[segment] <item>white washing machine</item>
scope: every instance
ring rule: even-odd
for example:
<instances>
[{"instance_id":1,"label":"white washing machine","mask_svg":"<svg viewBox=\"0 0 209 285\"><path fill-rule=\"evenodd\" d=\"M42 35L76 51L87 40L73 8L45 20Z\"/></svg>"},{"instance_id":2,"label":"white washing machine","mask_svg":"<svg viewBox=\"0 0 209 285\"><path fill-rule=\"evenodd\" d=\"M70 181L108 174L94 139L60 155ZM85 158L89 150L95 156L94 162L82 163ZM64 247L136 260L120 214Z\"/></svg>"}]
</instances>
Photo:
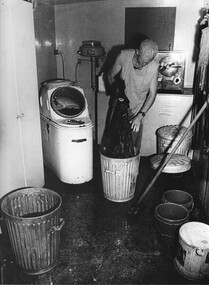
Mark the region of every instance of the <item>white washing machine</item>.
<instances>
[{"instance_id":1,"label":"white washing machine","mask_svg":"<svg viewBox=\"0 0 209 285\"><path fill-rule=\"evenodd\" d=\"M71 81L65 80L56 80L45 82L40 89L40 108L41 124L42 138L44 162L47 167L51 169L58 178L65 183L74 184L79 184L90 181L93 177L93 125L90 119L89 114L87 101L84 94L83 89L71 83Z\"/></svg>"}]
</instances>

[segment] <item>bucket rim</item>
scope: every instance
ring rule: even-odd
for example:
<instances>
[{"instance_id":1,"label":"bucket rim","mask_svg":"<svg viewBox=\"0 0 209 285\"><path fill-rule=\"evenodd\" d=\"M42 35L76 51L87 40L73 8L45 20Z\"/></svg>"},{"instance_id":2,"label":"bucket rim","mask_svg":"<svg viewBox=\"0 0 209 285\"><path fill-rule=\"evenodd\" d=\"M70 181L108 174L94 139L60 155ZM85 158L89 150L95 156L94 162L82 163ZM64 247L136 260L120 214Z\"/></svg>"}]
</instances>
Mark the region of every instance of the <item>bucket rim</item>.
<instances>
[{"instance_id":1,"label":"bucket rim","mask_svg":"<svg viewBox=\"0 0 209 285\"><path fill-rule=\"evenodd\" d=\"M184 134L179 135L181 136L177 135L176 137L170 138L167 137L162 134L161 131L167 127L173 127L180 130L180 129L184 129L186 132L187 128L187 127L179 125L166 125L159 127L156 131L156 135L161 138L164 139L171 141L177 140L176 139L181 137ZM184 139L185 140L190 140L192 138L193 134L191 130L190 130Z\"/></svg>"},{"instance_id":2,"label":"bucket rim","mask_svg":"<svg viewBox=\"0 0 209 285\"><path fill-rule=\"evenodd\" d=\"M178 203L181 205L186 205L194 202L193 196L189 193L185 191L178 189L170 189L172 190L168 190L163 193L162 198L163 198L168 201L165 196L166 194L173 193L179 193L186 194L189 198L190 196L191 201L186 203ZM170 203L172 203L171 201Z\"/></svg>"},{"instance_id":3,"label":"bucket rim","mask_svg":"<svg viewBox=\"0 0 209 285\"><path fill-rule=\"evenodd\" d=\"M167 141L172 142L178 138L178 137L171 138L164 137L163 135L156 133L158 137L164 139L165 140L169 140ZM184 138L184 141L190 140L192 138L193 134L189 135ZM182 137L180 136L179 136L180 139Z\"/></svg>"},{"instance_id":4,"label":"bucket rim","mask_svg":"<svg viewBox=\"0 0 209 285\"><path fill-rule=\"evenodd\" d=\"M208 227L209 230L209 224L203 223L204 222L194 221L188 221L188 222L181 226L180 230L178 231L181 231L185 228L183 227L187 227L189 225L201 225L205 227Z\"/></svg>"},{"instance_id":5,"label":"bucket rim","mask_svg":"<svg viewBox=\"0 0 209 285\"><path fill-rule=\"evenodd\" d=\"M185 220L186 221L189 217L189 212L184 206L179 204L173 203L167 202L169 203L162 203L158 205L155 209L155 213L156 215L159 219L163 219L170 222L176 221L174 222L179 222L183 220ZM163 218L158 214L157 210L161 207L167 207L169 206L174 206L180 209L181 208L184 212L185 210L185 214L186 214L184 218L180 219L175 219L175 220L167 218Z\"/></svg>"},{"instance_id":6,"label":"bucket rim","mask_svg":"<svg viewBox=\"0 0 209 285\"><path fill-rule=\"evenodd\" d=\"M11 191L5 194L1 199L0 205L0 209L4 216L11 217L9 218L20 220L27 220L31 221L31 220L43 218L47 216L52 214L60 208L62 204L62 197L56 192L50 189L42 187L26 187L24 188L19 188ZM59 199L59 202L56 208L49 212L50 213L45 214L35 217L21 217L12 215L6 212L4 208L3 210L3 204L9 196L17 192L23 192L29 189L39 189L46 190L54 194L56 194Z\"/></svg>"},{"instance_id":7,"label":"bucket rim","mask_svg":"<svg viewBox=\"0 0 209 285\"><path fill-rule=\"evenodd\" d=\"M132 156L125 158L117 158L104 155L101 151L101 149L99 152L101 157L112 159L119 161L122 160L120 161L129 160L135 158L141 155L140 154L140 153L138 149L134 148L134 149L136 153L134 156Z\"/></svg>"},{"instance_id":8,"label":"bucket rim","mask_svg":"<svg viewBox=\"0 0 209 285\"><path fill-rule=\"evenodd\" d=\"M209 251L209 243L207 246L205 245L198 246L188 242L183 235L182 231L183 231L185 227L188 227L188 225L194 226L196 225L200 225L206 228L207 226L208 230L208 234L209 232L209 224L203 223L204 222L194 221L189 221L187 222L180 227L179 232L179 237L187 246L198 249L203 249L207 251L208 253Z\"/></svg>"}]
</instances>

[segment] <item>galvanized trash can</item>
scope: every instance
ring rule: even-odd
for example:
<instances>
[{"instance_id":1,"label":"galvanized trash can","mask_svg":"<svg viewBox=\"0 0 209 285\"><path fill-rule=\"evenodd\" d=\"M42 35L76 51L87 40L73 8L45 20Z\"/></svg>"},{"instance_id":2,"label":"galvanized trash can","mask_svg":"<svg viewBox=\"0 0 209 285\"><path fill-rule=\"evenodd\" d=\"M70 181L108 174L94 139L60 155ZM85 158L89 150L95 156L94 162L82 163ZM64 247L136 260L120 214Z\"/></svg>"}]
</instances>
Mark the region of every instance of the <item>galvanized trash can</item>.
<instances>
[{"instance_id":1,"label":"galvanized trash can","mask_svg":"<svg viewBox=\"0 0 209 285\"><path fill-rule=\"evenodd\" d=\"M139 168L140 156L137 151L135 156L128 158L113 158L105 156L100 153L101 166L102 176L103 187L104 197L109 200L115 202L125 202L131 200L134 196L135 192L136 184Z\"/></svg>"},{"instance_id":2,"label":"galvanized trash can","mask_svg":"<svg viewBox=\"0 0 209 285\"><path fill-rule=\"evenodd\" d=\"M168 125L160 127L156 132L157 138L157 152L160 153L170 153L179 141L187 129L186 127L177 125ZM187 156L189 151L191 147L192 139L192 131L189 131L187 135L183 141L177 149L175 153L178 154L185 155Z\"/></svg>"},{"instance_id":3,"label":"galvanized trash can","mask_svg":"<svg viewBox=\"0 0 209 285\"><path fill-rule=\"evenodd\" d=\"M16 190L5 195L1 203L1 208L3 219L5 222L10 240L13 253L17 264L25 274L34 275L45 273L55 267L57 263L60 243L60 230L64 224L64 220L60 218L60 213L62 201L61 197L55 192L51 190L43 188L23 188L25 189Z\"/></svg>"},{"instance_id":4,"label":"galvanized trash can","mask_svg":"<svg viewBox=\"0 0 209 285\"><path fill-rule=\"evenodd\" d=\"M177 270L181 275L189 280L199 280L201 279L206 281L205 284L208 284L209 270L209 225L201 222L192 221L185 224L181 226L179 230L179 234L178 245L175 259L174 260L174 265Z\"/></svg>"}]
</instances>

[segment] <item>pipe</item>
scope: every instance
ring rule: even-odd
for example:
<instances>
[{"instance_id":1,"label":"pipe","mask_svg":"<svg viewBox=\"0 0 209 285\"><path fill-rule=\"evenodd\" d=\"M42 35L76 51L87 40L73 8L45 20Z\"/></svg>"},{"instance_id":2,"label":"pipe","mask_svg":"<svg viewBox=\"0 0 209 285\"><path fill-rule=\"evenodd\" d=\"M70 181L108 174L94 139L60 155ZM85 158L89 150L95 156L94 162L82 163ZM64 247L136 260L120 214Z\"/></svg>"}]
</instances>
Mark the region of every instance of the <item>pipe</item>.
<instances>
[{"instance_id":1,"label":"pipe","mask_svg":"<svg viewBox=\"0 0 209 285\"><path fill-rule=\"evenodd\" d=\"M96 88L96 83L95 85L96 80L95 82L96 76L96 59L95 57L91 57L91 87L93 90L93 92Z\"/></svg>"}]
</instances>

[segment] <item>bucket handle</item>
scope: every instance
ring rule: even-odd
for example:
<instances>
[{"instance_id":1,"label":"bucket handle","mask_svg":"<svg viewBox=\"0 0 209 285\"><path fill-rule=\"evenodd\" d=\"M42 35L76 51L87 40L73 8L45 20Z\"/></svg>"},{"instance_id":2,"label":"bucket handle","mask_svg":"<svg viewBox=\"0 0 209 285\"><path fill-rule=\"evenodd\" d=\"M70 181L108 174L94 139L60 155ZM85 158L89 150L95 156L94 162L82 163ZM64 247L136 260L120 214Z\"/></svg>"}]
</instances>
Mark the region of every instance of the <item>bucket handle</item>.
<instances>
[{"instance_id":1,"label":"bucket handle","mask_svg":"<svg viewBox=\"0 0 209 285\"><path fill-rule=\"evenodd\" d=\"M112 171L107 169L105 169L105 172L108 173L115 175L120 175L121 171L119 170Z\"/></svg>"},{"instance_id":2,"label":"bucket handle","mask_svg":"<svg viewBox=\"0 0 209 285\"><path fill-rule=\"evenodd\" d=\"M200 248L196 248L196 255L201 256L205 255L204 254L204 250Z\"/></svg>"},{"instance_id":3,"label":"bucket handle","mask_svg":"<svg viewBox=\"0 0 209 285\"><path fill-rule=\"evenodd\" d=\"M60 223L56 226L51 227L48 234L50 235L55 233L53 232L60 231L61 230L65 223L65 220L61 218L60 221Z\"/></svg>"},{"instance_id":4,"label":"bucket handle","mask_svg":"<svg viewBox=\"0 0 209 285\"><path fill-rule=\"evenodd\" d=\"M194 206L194 202L192 202L191 207L191 209L189 209L189 213L190 212L193 210Z\"/></svg>"}]
</instances>

